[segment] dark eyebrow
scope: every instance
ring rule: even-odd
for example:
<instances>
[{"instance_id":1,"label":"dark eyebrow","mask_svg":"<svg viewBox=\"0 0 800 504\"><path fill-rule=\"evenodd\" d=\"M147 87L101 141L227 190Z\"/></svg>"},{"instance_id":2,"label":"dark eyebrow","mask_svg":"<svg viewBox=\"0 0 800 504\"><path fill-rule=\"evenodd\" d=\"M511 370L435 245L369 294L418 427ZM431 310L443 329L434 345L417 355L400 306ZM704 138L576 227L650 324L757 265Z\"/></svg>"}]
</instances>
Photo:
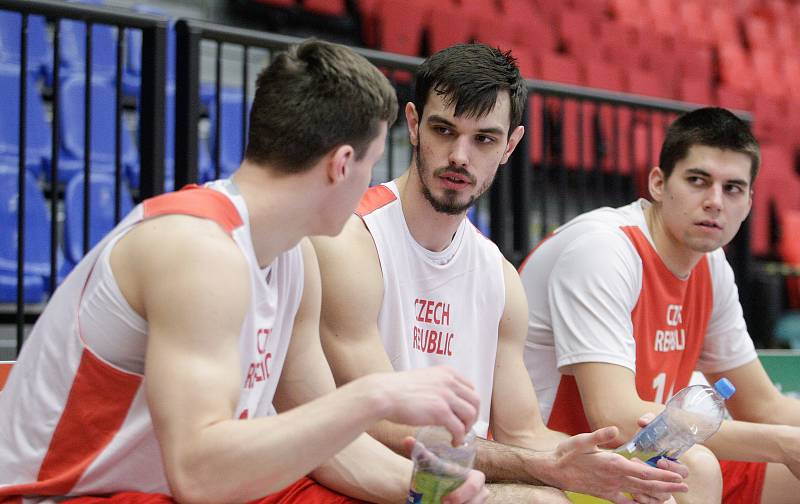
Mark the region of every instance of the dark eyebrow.
<instances>
[{"instance_id":1,"label":"dark eyebrow","mask_svg":"<svg viewBox=\"0 0 800 504\"><path fill-rule=\"evenodd\" d=\"M711 174L705 170L701 168L690 168L686 170L686 173L707 178L711 178ZM749 186L749 184L746 180L740 179L731 179L724 182L727 184L733 184L744 188Z\"/></svg>"},{"instance_id":2,"label":"dark eyebrow","mask_svg":"<svg viewBox=\"0 0 800 504\"><path fill-rule=\"evenodd\" d=\"M454 124L444 117L436 114L428 116L427 122L433 122L442 124L452 129L456 129ZM502 136L506 134L506 132L504 129L497 127L492 127L488 128L482 128L478 130L479 133L484 134L493 134L498 136Z\"/></svg>"}]
</instances>

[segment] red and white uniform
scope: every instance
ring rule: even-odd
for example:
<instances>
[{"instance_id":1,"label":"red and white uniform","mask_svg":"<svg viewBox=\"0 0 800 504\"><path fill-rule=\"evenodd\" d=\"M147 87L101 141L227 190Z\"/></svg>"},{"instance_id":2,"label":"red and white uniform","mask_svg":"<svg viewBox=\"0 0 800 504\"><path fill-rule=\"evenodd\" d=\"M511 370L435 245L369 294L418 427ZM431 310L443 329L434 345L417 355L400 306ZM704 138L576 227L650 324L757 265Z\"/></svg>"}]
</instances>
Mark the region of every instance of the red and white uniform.
<instances>
[{"instance_id":1,"label":"red and white uniform","mask_svg":"<svg viewBox=\"0 0 800 504\"><path fill-rule=\"evenodd\" d=\"M706 254L686 278L676 277L666 266L656 252L645 219L644 210L650 203L644 199L620 208L603 208L581 215L564 225L539 245L523 263L520 274L529 301L529 327L525 353L525 362L537 393L543 417L550 428L571 434L590 431L575 379L558 371L566 365L589 362L611 363L629 368L635 373L637 392L642 400L664 403L676 392L687 385L695 369L707 373L723 372L743 365L757 358L753 343L747 331L733 274L722 249Z\"/></svg>"},{"instance_id":2,"label":"red and white uniform","mask_svg":"<svg viewBox=\"0 0 800 504\"><path fill-rule=\"evenodd\" d=\"M232 182L227 180L152 198L138 206L80 262L57 291L38 320L0 397L0 502L20 502L19 495L26 495L25 502L50 496L97 495L127 491L169 494L159 447L154 432L143 385L144 360L147 343L147 323L125 301L111 272L109 256L115 242L142 220L170 214L186 214L216 221L235 241L251 266L251 301L240 333L241 390L234 418L260 417L269 413L302 294L303 262L299 246L283 253L266 269L260 268L254 254L245 202Z\"/></svg>"},{"instance_id":3,"label":"red and white uniform","mask_svg":"<svg viewBox=\"0 0 800 504\"><path fill-rule=\"evenodd\" d=\"M385 350L395 370L417 369L443 364L451 366L475 385L480 396L481 408L475 431L480 436L487 436L499 324L505 306L505 287L502 255L494 244L483 236L467 219L463 220L447 248L440 252L430 252L415 241L407 226L396 184L390 182L367 190L356 212L363 220L374 240L383 276L384 291L378 326Z\"/></svg>"}]
</instances>

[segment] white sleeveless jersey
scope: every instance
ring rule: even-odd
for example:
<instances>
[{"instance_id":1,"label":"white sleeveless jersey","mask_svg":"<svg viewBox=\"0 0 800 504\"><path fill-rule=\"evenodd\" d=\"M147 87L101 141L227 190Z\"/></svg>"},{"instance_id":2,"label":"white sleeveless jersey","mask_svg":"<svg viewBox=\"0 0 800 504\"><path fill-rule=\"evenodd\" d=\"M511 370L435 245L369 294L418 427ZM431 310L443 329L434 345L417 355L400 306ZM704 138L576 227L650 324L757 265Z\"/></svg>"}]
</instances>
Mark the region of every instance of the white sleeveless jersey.
<instances>
[{"instance_id":1,"label":"white sleeveless jersey","mask_svg":"<svg viewBox=\"0 0 800 504\"><path fill-rule=\"evenodd\" d=\"M356 212L363 220L374 240L383 276L384 292L378 325L384 348L395 370L408 370L445 364L452 367L474 384L480 396L480 413L475 428L477 434L486 438L488 430L499 323L505 306L505 286L503 274L503 257L496 245L486 238L466 219L461 223L452 242L444 251L436 253L427 250L417 243L411 235L406 223L396 184L389 183L371 188L364 196Z\"/></svg>"},{"instance_id":2,"label":"white sleeveless jersey","mask_svg":"<svg viewBox=\"0 0 800 504\"><path fill-rule=\"evenodd\" d=\"M302 293L303 263L299 245L279 256L267 269L259 268L252 246L246 204L233 183L229 179L152 198L137 206L111 233L89 252L57 290L34 327L0 397L0 502L36 501L52 496L103 494L125 491L170 493L145 396L143 371L147 338L147 323L127 304L113 277L108 260L111 248L118 239L142 220L168 214L187 214L216 221L233 238L251 266L251 301L240 334L241 389L234 419L268 415L280 375Z\"/></svg>"}]
</instances>

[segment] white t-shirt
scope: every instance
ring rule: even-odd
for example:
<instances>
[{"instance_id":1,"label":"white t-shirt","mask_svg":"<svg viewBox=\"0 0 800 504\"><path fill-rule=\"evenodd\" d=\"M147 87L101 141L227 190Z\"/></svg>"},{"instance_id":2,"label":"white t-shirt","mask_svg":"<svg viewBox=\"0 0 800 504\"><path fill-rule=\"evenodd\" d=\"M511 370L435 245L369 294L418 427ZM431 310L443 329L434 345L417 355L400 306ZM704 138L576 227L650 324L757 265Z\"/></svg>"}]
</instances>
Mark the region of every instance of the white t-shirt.
<instances>
[{"instance_id":1,"label":"white t-shirt","mask_svg":"<svg viewBox=\"0 0 800 504\"><path fill-rule=\"evenodd\" d=\"M559 368L577 363L598 362L615 364L629 368L637 374L637 388L643 399L664 402L677 390L676 386L687 383L694 367L703 372L720 372L740 366L757 357L745 324L732 271L721 248L707 255L685 280L671 274L656 253L644 218L644 208L651 203L641 200L620 208L603 208L581 215L564 225L537 247L523 264L520 274L529 302L529 327L525 353L525 362L537 393L545 422L549 419L563 380ZM687 299L693 288L702 289L705 283L706 295ZM675 360L673 369L658 369L667 356ZM644 337L652 339L647 349L641 345ZM658 383L661 371L666 373L663 384ZM641 378L651 382L639 384Z\"/></svg>"}]
</instances>

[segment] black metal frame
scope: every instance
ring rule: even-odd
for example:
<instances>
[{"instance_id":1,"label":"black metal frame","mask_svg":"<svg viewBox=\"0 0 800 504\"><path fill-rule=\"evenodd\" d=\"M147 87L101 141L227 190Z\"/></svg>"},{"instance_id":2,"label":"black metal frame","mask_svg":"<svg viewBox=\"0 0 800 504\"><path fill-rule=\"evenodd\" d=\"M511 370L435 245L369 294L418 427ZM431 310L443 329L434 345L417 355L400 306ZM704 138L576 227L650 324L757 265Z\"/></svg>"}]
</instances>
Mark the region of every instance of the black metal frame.
<instances>
[{"instance_id":1,"label":"black metal frame","mask_svg":"<svg viewBox=\"0 0 800 504\"><path fill-rule=\"evenodd\" d=\"M116 168L116 215L119 219L121 166L121 142L122 50L123 30L128 29L140 29L143 37L139 140L141 169L140 196L144 198L164 192L164 144L166 67L165 62L166 49L167 19L104 6L76 4L53 0L0 0L0 9L20 13L22 17L21 41L19 186L17 301L15 317L18 353L21 348L24 336L24 324L38 317L38 310L27 308L24 302L24 263L26 151L25 147L28 44L27 31L28 15L42 15L54 21L53 72L52 92L54 111L52 129L50 180L57 185L60 137L59 119L61 50L60 45L60 21L65 19L85 22L86 27L85 68L84 167L85 185L84 189L83 246L85 252L89 245L90 187L92 43L92 26L96 24L110 25L118 29L117 65L115 86L117 99L115 136L116 142L115 158ZM56 190L51 200L51 263L49 290L51 294L55 290L58 271L57 261L58 235Z\"/></svg>"}]
</instances>

